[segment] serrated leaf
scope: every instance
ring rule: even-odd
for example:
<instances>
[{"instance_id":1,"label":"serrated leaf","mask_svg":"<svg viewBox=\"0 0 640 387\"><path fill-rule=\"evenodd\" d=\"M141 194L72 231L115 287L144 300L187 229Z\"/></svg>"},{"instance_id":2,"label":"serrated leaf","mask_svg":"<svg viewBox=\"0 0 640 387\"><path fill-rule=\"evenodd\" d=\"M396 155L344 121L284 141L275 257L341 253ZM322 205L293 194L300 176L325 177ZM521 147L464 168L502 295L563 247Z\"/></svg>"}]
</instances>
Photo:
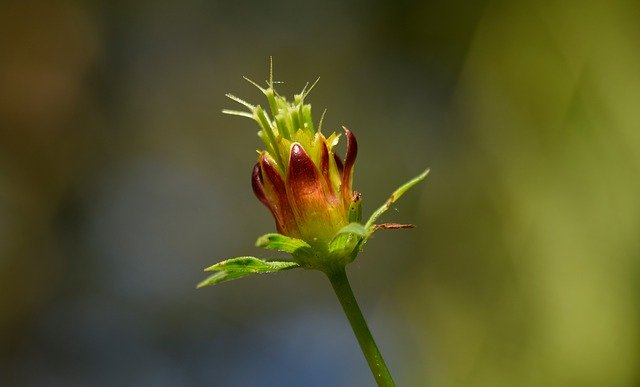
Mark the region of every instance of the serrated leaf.
<instances>
[{"instance_id":1,"label":"serrated leaf","mask_svg":"<svg viewBox=\"0 0 640 387\"><path fill-rule=\"evenodd\" d=\"M258 238L256 242L256 246L268 249L285 252L296 255L297 254L308 254L312 253L312 249L310 245L303 240L286 236L278 233L269 233L271 234L266 234Z\"/></svg>"},{"instance_id":2,"label":"serrated leaf","mask_svg":"<svg viewBox=\"0 0 640 387\"><path fill-rule=\"evenodd\" d=\"M205 271L218 271L201 282L196 286L199 288L216 284L240 278L254 274L271 273L300 267L298 263L289 261L268 261L253 257L247 256L245 257L239 257L230 259L220 262L205 269Z\"/></svg>"},{"instance_id":3,"label":"serrated leaf","mask_svg":"<svg viewBox=\"0 0 640 387\"><path fill-rule=\"evenodd\" d=\"M249 256L239 257L226 260L215 264L205 269L205 271L237 271L253 273L261 273L277 271L291 268L298 265L297 263L290 261L269 261Z\"/></svg>"}]
</instances>

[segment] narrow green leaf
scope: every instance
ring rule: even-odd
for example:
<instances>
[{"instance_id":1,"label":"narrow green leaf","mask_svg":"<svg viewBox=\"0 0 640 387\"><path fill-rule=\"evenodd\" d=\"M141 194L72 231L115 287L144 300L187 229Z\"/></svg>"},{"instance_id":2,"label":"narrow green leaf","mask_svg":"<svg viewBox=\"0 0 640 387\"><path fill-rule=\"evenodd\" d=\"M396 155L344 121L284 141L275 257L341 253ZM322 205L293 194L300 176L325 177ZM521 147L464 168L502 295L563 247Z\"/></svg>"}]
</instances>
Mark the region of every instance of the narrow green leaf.
<instances>
[{"instance_id":1,"label":"narrow green leaf","mask_svg":"<svg viewBox=\"0 0 640 387\"><path fill-rule=\"evenodd\" d=\"M271 234L266 234L258 238L256 242L256 246L272 250L280 251L294 254L307 249L311 250L311 246L304 241L300 239L290 237L276 233L269 233Z\"/></svg>"},{"instance_id":2,"label":"narrow green leaf","mask_svg":"<svg viewBox=\"0 0 640 387\"><path fill-rule=\"evenodd\" d=\"M201 288L240 278L251 275L256 273L240 272L233 272L221 271L213 274L208 277L204 280L197 284L197 289Z\"/></svg>"},{"instance_id":3,"label":"narrow green leaf","mask_svg":"<svg viewBox=\"0 0 640 387\"><path fill-rule=\"evenodd\" d=\"M290 261L269 261L249 256L244 257L239 257L226 260L215 264L205 269L205 271L220 271L235 272L258 273L264 273L284 270L298 266L297 263Z\"/></svg>"},{"instance_id":4,"label":"narrow green leaf","mask_svg":"<svg viewBox=\"0 0 640 387\"><path fill-rule=\"evenodd\" d=\"M248 256L234 258L223 261L205 269L205 271L217 271L198 284L196 288L200 288L244 277L249 275L265 273L271 273L296 268L300 266L296 262L286 261L268 261Z\"/></svg>"},{"instance_id":5,"label":"narrow green leaf","mask_svg":"<svg viewBox=\"0 0 640 387\"><path fill-rule=\"evenodd\" d=\"M369 235L375 231L374 222L385 212L390 208L392 204L398 200L404 193L415 185L420 182L426 178L430 170L428 169L422 173L401 186L395 190L383 205L375 211L367 222L364 227L367 231Z\"/></svg>"}]
</instances>

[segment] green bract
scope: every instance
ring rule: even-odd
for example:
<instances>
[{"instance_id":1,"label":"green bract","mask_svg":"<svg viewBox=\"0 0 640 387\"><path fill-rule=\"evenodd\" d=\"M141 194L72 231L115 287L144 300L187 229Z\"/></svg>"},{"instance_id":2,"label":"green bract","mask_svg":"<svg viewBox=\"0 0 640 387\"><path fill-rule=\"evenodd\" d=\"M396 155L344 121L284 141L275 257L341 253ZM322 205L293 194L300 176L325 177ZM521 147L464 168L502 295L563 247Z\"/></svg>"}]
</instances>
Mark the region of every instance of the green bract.
<instances>
[{"instance_id":1,"label":"green bract","mask_svg":"<svg viewBox=\"0 0 640 387\"><path fill-rule=\"evenodd\" d=\"M393 224L375 224L376 220L405 192L427 176L428 169L397 189L391 196L370 218L365 224L361 224L361 194L352 190L353 173L357 152L356 136L349 130L343 127L347 143L345 159L340 158L334 150L341 136L334 132L327 137L321 132L322 118L316 129L312 119L311 105L303 102L315 84L305 88L290 101L275 91L272 72L265 88L250 80L266 97L270 114L259 105L252 105L228 93L229 98L245 106L248 111L223 110L224 113L252 118L260 127L258 134L266 149L259 152L257 161L252 173L252 185L255 195L270 211L274 217L278 233L266 234L258 239L257 246L290 254L292 258L279 261L269 261L251 257L238 257L221 262L206 269L217 272L200 283L198 287L210 285L256 273L268 273L299 267L327 271L339 266L343 267L353 261L371 235L379 228L407 228L413 225Z\"/></svg>"}]
</instances>

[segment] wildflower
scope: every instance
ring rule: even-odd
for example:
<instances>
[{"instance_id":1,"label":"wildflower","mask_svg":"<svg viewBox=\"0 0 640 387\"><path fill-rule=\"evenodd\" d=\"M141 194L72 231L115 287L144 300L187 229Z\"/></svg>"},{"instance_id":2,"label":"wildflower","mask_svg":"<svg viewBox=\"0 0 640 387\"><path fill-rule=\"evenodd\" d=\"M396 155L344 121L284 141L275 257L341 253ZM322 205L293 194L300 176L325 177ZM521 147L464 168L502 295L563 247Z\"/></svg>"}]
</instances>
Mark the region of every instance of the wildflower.
<instances>
[{"instance_id":1,"label":"wildflower","mask_svg":"<svg viewBox=\"0 0 640 387\"><path fill-rule=\"evenodd\" d=\"M355 258L373 232L383 228L407 228L413 225L393 224L374 224L375 220L387 210L393 202L409 188L424 178L427 171L397 190L381 208L376 211L365 225L361 224L361 205L362 195L352 188L354 168L358 149L356 138L352 131L343 127L346 144L346 152L343 160L335 149L343 135L334 132L327 136L322 133L323 114L316 128L312 118L311 105L304 101L318 81L311 85L307 84L291 101L276 92L272 72L265 88L246 78L264 94L268 103L268 111L260 105L254 105L228 93L229 98L245 107L248 111L224 110L224 113L251 118L259 124L258 135L264 145L264 149L258 151L257 161L251 175L252 188L257 198L269 209L275 221L277 233L267 234L257 240L257 246L291 253L296 267L314 268L325 271L333 266L345 265ZM214 271L228 272L224 262L209 268ZM221 277L214 277L215 283L230 279L217 272ZM211 277L200 285L211 284ZM270 271L270 267L264 266L264 270Z\"/></svg>"},{"instance_id":2,"label":"wildflower","mask_svg":"<svg viewBox=\"0 0 640 387\"><path fill-rule=\"evenodd\" d=\"M256 241L257 246L292 254L293 259L267 260L246 256L224 260L204 270L215 272L197 286L204 287L258 273L271 273L300 267L320 270L327 275L359 342L364 355L379 386L396 386L369 330L349 284L345 269L346 265L353 261L371 235L378 229L399 229L413 227L413 225L395 223L375 224L376 220L404 193L427 176L428 170L398 188L379 209L374 212L365 224L361 224L361 194L352 189L354 166L357 154L357 142L354 134L345 127L346 153L343 161L334 150L340 138L339 134L333 133L327 137L322 133L322 117L316 131L311 114L311 106L303 101L315 84L296 95L291 102L275 92L272 71L266 89L248 80L264 93L269 105L270 115L259 105L252 105L232 95L226 96L246 107L248 111L224 110L225 113L247 117L256 121L260 127L258 134L266 148L258 152L258 158L251 175L251 181L254 193L273 215L278 233L265 234Z\"/></svg>"},{"instance_id":3,"label":"wildflower","mask_svg":"<svg viewBox=\"0 0 640 387\"><path fill-rule=\"evenodd\" d=\"M287 123L295 122L300 109L276 94L275 99L277 104L276 119L263 125L261 132L271 132L266 136L259 134L275 155L266 150L260 153L252 174L252 184L254 192L258 198L273 214L278 232L287 236L301 239L319 249L323 250L339 230L353 221L359 221L358 217L349 218L351 206L360 206L360 194L352 191L352 178L357 149L356 139L352 132L344 128L347 139L347 151L344 163L333 149L340 137L334 133L327 139L319 130L315 131L312 124L309 105L302 105L302 110L310 113L303 118L299 128L287 127ZM259 123L263 123L258 114L254 113ZM304 94L299 100L302 104ZM253 110L260 112L257 107Z\"/></svg>"}]
</instances>

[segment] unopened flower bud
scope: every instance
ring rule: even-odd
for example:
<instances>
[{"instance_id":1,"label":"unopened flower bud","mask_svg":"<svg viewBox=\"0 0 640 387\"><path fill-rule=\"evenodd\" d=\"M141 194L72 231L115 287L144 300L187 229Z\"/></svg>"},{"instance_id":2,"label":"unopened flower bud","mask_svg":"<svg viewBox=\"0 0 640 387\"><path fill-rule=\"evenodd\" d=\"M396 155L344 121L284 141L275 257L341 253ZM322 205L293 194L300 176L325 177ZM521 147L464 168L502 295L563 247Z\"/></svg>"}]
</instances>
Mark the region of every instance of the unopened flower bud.
<instances>
[{"instance_id":1,"label":"unopened flower bud","mask_svg":"<svg viewBox=\"0 0 640 387\"><path fill-rule=\"evenodd\" d=\"M252 186L257 198L272 212L279 234L301 239L318 250L327 251L327 245L341 229L354 220L354 210L359 214L360 194L352 192L353 169L357 153L357 142L352 132L345 127L344 131L347 141L346 157L343 161L334 151L341 135L334 133L327 137L322 134L320 126L316 129L311 117L311 105L303 103L311 88L306 88L290 102L276 92L271 80L266 88L259 87L267 98L271 116L259 105L254 106L235 97L229 96L249 108L252 113L226 111L230 113L251 117L260 125L259 137L263 140L266 149L260 152L252 173Z\"/></svg>"}]
</instances>

